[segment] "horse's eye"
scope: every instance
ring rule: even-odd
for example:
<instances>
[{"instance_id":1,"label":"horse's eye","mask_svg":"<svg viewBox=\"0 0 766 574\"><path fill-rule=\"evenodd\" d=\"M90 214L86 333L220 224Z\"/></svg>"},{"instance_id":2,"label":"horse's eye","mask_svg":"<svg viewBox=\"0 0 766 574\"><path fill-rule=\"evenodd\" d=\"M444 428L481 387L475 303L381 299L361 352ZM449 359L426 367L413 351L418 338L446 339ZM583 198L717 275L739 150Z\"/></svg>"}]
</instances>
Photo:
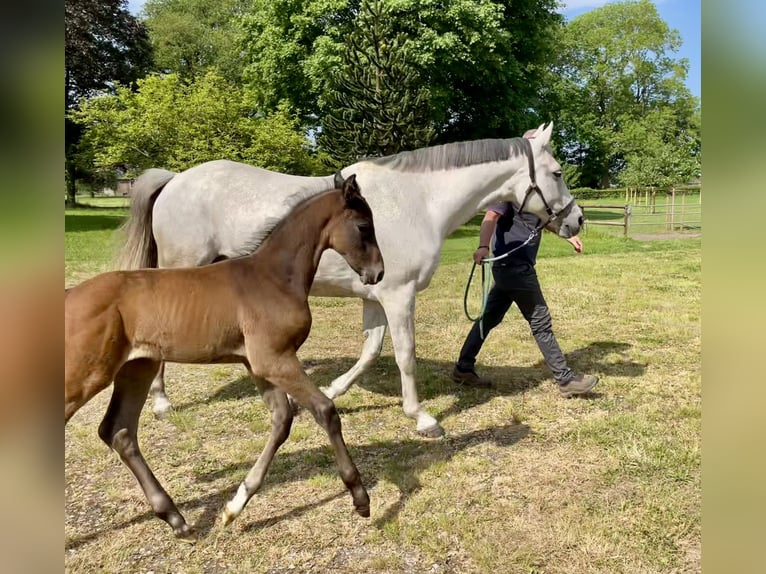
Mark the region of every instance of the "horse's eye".
<instances>
[{"instance_id":1,"label":"horse's eye","mask_svg":"<svg viewBox=\"0 0 766 574\"><path fill-rule=\"evenodd\" d=\"M557 178L561 178L563 174L562 171L563 170L557 170L552 174Z\"/></svg>"}]
</instances>

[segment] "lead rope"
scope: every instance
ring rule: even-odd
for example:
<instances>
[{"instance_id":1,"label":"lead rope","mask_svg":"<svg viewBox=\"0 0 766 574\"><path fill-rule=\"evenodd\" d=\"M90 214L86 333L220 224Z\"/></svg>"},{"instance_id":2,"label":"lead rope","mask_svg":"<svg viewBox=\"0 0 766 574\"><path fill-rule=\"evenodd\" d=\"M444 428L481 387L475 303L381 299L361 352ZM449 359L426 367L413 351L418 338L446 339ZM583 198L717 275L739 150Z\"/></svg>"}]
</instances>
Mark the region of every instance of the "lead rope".
<instances>
[{"instance_id":1,"label":"lead rope","mask_svg":"<svg viewBox=\"0 0 766 574\"><path fill-rule=\"evenodd\" d=\"M482 259L481 264L481 279L482 301L480 314L476 317L471 317L468 308L468 295L475 269L478 264L474 261L466 286L464 296L464 311L467 318L472 322L479 321L480 334L482 341L484 338L483 321L483 317L485 313L489 293L493 282L487 280L487 274L486 269L490 266L492 262L503 259L511 254L527 245L535 236L539 232L540 227L531 232L527 239L523 243L506 253L496 257Z\"/></svg>"}]
</instances>

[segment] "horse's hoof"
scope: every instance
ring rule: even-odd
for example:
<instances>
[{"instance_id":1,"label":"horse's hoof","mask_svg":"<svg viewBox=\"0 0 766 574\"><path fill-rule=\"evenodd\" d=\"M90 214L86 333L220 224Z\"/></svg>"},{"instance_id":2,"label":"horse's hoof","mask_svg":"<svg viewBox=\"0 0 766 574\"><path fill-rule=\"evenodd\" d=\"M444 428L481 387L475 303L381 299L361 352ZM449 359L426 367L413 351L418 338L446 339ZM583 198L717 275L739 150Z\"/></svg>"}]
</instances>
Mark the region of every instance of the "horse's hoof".
<instances>
[{"instance_id":1,"label":"horse's hoof","mask_svg":"<svg viewBox=\"0 0 766 574\"><path fill-rule=\"evenodd\" d=\"M192 528L187 525L181 527L174 530L175 535L178 540L185 543L191 544L195 544L198 540L198 535L196 531Z\"/></svg>"},{"instance_id":2,"label":"horse's hoof","mask_svg":"<svg viewBox=\"0 0 766 574\"><path fill-rule=\"evenodd\" d=\"M332 400L337 397L336 396L331 387L320 387L320 390L324 395Z\"/></svg>"},{"instance_id":3,"label":"horse's hoof","mask_svg":"<svg viewBox=\"0 0 766 574\"><path fill-rule=\"evenodd\" d=\"M228 508L224 508L223 513L222 511L221 518L222 526L225 527L229 525L238 515L238 513L230 512Z\"/></svg>"},{"instance_id":4,"label":"horse's hoof","mask_svg":"<svg viewBox=\"0 0 766 574\"><path fill-rule=\"evenodd\" d=\"M435 424L422 430L418 430L418 434L425 437L430 438L439 438L444 436L445 432L443 428L436 422Z\"/></svg>"},{"instance_id":5,"label":"horse's hoof","mask_svg":"<svg viewBox=\"0 0 766 574\"><path fill-rule=\"evenodd\" d=\"M370 507L371 506L368 505L364 506L356 507L356 511L361 517L368 518L370 517Z\"/></svg>"},{"instance_id":6,"label":"horse's hoof","mask_svg":"<svg viewBox=\"0 0 766 574\"><path fill-rule=\"evenodd\" d=\"M152 411L154 415L158 420L162 420L166 419L173 409L172 404L167 401L163 401L165 402L155 403L152 408Z\"/></svg>"}]
</instances>

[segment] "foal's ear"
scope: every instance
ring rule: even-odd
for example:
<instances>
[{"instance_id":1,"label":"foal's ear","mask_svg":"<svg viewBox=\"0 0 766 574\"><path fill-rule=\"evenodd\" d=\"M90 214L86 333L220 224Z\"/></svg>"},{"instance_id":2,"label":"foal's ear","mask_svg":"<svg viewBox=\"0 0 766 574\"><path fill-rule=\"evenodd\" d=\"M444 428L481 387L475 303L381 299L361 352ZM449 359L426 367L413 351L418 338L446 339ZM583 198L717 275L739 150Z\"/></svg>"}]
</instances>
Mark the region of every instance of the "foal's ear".
<instances>
[{"instance_id":1,"label":"foal's ear","mask_svg":"<svg viewBox=\"0 0 766 574\"><path fill-rule=\"evenodd\" d=\"M344 181L344 179L342 175L340 170L339 170L335 172L334 177L334 185L335 189L342 189Z\"/></svg>"},{"instance_id":2,"label":"foal's ear","mask_svg":"<svg viewBox=\"0 0 766 574\"><path fill-rule=\"evenodd\" d=\"M342 182L341 188L343 197L346 202L353 198L361 195L359 186L356 180L356 175L352 174Z\"/></svg>"}]
</instances>

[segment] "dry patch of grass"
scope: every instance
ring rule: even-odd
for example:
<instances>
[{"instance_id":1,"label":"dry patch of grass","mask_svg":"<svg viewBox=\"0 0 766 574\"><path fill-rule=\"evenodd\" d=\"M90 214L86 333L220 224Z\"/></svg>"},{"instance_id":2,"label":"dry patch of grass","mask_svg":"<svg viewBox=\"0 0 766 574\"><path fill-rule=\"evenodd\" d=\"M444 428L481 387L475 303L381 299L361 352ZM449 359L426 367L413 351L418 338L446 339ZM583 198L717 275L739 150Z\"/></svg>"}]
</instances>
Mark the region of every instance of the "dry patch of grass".
<instances>
[{"instance_id":1,"label":"dry patch of grass","mask_svg":"<svg viewBox=\"0 0 766 574\"><path fill-rule=\"evenodd\" d=\"M241 366L168 366L168 392L178 408L168 420L158 421L145 409L139 436L146 459L188 519L203 535L194 547L176 542L166 524L154 517L132 475L99 440L95 431L108 401L108 390L75 415L66 430L66 568L72 572L550 572L700 572L700 463L701 392L700 369L700 242L670 250L545 258L537 265L559 340L573 367L602 376L596 395L586 400L560 399L525 323L515 308L489 338L479 358L479 369L498 382L493 390L455 388L448 376L469 324L462 314L462 291L470 266L462 263L440 267L429 289L419 296L416 312L419 393L426 408L439 419L449 434L442 440L422 440L401 411L399 377L388 338L381 358L348 394L337 399L346 440L372 497L371 519L358 518L337 473L326 437L306 412L296 418L290 438L277 455L262 490L228 529L220 528L218 514L260 452L269 432L269 415ZM314 328L301 353L314 381L323 386L354 364L361 346L361 303L355 300L313 299ZM82 273L79 265L67 277Z\"/></svg>"}]
</instances>

